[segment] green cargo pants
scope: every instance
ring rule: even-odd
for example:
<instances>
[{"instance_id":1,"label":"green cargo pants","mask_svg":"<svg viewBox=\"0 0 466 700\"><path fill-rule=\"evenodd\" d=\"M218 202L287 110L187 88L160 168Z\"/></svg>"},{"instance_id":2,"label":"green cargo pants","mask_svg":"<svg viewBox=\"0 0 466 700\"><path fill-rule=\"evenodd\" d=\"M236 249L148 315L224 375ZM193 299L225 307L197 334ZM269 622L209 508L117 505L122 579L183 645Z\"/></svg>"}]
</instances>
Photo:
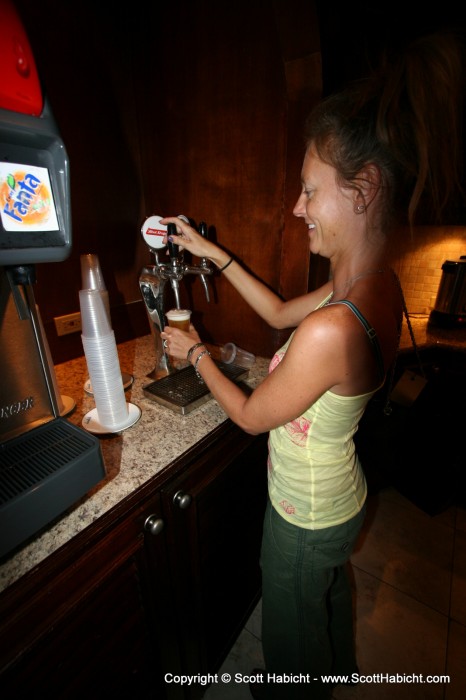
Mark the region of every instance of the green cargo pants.
<instances>
[{"instance_id":1,"label":"green cargo pants","mask_svg":"<svg viewBox=\"0 0 466 700\"><path fill-rule=\"evenodd\" d=\"M365 517L365 507L350 520L338 526L317 530L307 530L288 523L275 510L269 502L265 513L261 560L263 582L262 601L262 643L267 675L267 698L290 700L322 700L331 697L332 683L320 681L323 674L351 674L357 671L354 640L352 590L347 571L347 564L357 539ZM270 681L270 674L276 674L275 680Z\"/></svg>"}]
</instances>

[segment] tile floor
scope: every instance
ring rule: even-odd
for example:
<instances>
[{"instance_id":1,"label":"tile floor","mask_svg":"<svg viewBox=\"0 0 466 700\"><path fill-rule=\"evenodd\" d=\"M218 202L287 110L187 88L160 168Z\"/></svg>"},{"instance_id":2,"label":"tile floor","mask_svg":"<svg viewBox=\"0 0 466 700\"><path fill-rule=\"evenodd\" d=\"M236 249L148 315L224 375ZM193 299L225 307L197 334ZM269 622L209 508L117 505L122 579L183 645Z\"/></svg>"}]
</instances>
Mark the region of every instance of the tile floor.
<instances>
[{"instance_id":1,"label":"tile floor","mask_svg":"<svg viewBox=\"0 0 466 700\"><path fill-rule=\"evenodd\" d=\"M452 507L439 515L429 516L392 488L385 488L369 497L366 522L357 547L351 559L351 565L355 594L356 618L356 637L360 673L370 677L376 674L397 674L450 675L450 684L395 684L369 682L352 687L339 686L334 689L333 700L463 700L466 696L466 510ZM248 674L252 668L263 666L260 639L260 602L219 672ZM204 700L252 700L247 684L212 685L205 693Z\"/></svg>"}]
</instances>

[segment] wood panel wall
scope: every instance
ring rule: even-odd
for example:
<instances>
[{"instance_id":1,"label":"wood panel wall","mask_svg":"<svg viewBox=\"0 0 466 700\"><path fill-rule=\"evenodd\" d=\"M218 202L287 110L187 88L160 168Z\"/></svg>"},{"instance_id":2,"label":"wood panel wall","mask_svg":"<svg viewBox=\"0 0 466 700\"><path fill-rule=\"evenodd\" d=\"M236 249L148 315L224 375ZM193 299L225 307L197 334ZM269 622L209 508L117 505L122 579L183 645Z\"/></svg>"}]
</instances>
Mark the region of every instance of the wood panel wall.
<instances>
[{"instance_id":1,"label":"wood panel wall","mask_svg":"<svg viewBox=\"0 0 466 700\"><path fill-rule=\"evenodd\" d=\"M113 324L118 342L150 332L138 285L139 270L153 260L140 235L140 227L147 214L185 214L196 222L205 220L213 237L274 289L287 297L307 291L309 283L327 273L326 267L310 269L307 234L303 226L290 213L299 193L303 148L302 131L305 115L322 94L319 28L313 1L288 0L224 3L207 0L117 6L85 0L74 2L16 0L32 45L42 81L70 158L73 251L67 262L37 265L36 296L55 363L83 354L80 333L57 338L52 318L79 310L80 254L97 252L109 293ZM209 304L198 278L187 278L182 287L182 301L193 309L193 318L204 339L217 343L232 341L260 355L270 356L288 334L274 332L262 323L221 276L216 275Z\"/></svg>"}]
</instances>

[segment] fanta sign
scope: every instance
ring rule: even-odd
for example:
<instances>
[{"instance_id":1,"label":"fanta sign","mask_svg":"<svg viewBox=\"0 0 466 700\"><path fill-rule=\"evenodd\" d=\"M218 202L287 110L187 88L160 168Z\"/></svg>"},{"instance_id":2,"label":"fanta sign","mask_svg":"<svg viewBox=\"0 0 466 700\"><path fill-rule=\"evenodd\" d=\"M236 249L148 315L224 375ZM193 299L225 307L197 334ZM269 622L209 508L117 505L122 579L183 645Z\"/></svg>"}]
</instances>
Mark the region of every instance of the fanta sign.
<instances>
[{"instance_id":1,"label":"fanta sign","mask_svg":"<svg viewBox=\"0 0 466 700\"><path fill-rule=\"evenodd\" d=\"M4 229L8 231L40 231L45 230L50 231L59 229L57 217L48 170L42 167L0 162L0 211L1 219Z\"/></svg>"}]
</instances>

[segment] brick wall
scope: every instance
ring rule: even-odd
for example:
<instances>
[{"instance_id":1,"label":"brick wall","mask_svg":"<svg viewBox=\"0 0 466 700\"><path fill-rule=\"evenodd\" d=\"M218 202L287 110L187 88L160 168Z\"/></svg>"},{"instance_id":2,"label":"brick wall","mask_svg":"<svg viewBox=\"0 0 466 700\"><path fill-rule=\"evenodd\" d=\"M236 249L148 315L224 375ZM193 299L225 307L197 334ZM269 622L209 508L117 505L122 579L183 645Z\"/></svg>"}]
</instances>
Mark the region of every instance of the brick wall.
<instances>
[{"instance_id":1,"label":"brick wall","mask_svg":"<svg viewBox=\"0 0 466 700\"><path fill-rule=\"evenodd\" d=\"M408 229L401 229L399 238L397 242L393 266L399 276L403 289L409 314L429 314L434 305L442 273L442 265L445 260L457 260L462 255L466 255L466 227L460 226L423 226L415 228L412 235Z\"/></svg>"}]
</instances>

